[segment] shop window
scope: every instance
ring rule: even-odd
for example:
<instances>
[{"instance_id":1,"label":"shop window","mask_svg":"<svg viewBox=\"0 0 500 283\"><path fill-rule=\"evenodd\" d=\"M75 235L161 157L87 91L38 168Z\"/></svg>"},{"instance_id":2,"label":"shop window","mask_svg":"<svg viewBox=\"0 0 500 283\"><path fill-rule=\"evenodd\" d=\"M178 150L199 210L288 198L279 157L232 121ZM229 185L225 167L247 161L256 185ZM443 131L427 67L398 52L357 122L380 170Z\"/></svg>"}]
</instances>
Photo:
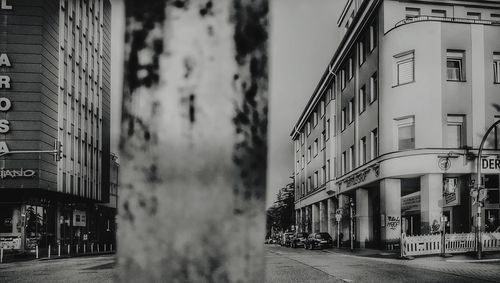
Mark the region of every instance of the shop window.
<instances>
[{"instance_id":1,"label":"shop window","mask_svg":"<svg viewBox=\"0 0 500 283\"><path fill-rule=\"evenodd\" d=\"M414 55L414 51L408 51L394 56L395 66L395 81L394 83L396 86L405 84L410 83L415 81L414 74L414 62L415 58Z\"/></svg>"},{"instance_id":2,"label":"shop window","mask_svg":"<svg viewBox=\"0 0 500 283\"><path fill-rule=\"evenodd\" d=\"M464 116L460 115L448 115L447 118L446 137L447 141L446 146L449 148L461 148L464 144L464 135L465 131L464 126Z\"/></svg>"},{"instance_id":3,"label":"shop window","mask_svg":"<svg viewBox=\"0 0 500 283\"><path fill-rule=\"evenodd\" d=\"M447 80L450 81L465 81L464 62L464 55L465 55L464 51L458 51L448 50L447 53Z\"/></svg>"},{"instance_id":4,"label":"shop window","mask_svg":"<svg viewBox=\"0 0 500 283\"><path fill-rule=\"evenodd\" d=\"M415 120L413 116L411 117L404 118L396 120L397 132L397 150L404 150L415 149Z\"/></svg>"},{"instance_id":5,"label":"shop window","mask_svg":"<svg viewBox=\"0 0 500 283\"><path fill-rule=\"evenodd\" d=\"M477 20L481 20L481 13L475 12L467 12L467 18L470 19Z\"/></svg>"}]
</instances>

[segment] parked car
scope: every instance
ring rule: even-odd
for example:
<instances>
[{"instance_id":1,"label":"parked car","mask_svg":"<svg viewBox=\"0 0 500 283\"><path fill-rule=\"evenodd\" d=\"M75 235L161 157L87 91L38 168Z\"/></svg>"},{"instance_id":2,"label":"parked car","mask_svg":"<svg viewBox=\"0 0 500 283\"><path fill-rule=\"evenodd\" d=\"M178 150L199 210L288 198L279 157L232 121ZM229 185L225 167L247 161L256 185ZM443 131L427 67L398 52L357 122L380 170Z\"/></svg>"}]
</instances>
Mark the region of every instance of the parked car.
<instances>
[{"instance_id":1,"label":"parked car","mask_svg":"<svg viewBox=\"0 0 500 283\"><path fill-rule=\"evenodd\" d=\"M305 243L305 247L306 249L323 248L331 248L333 245L333 240L329 233L323 232L319 232L321 233L313 233L308 236L306 241Z\"/></svg>"},{"instance_id":2,"label":"parked car","mask_svg":"<svg viewBox=\"0 0 500 283\"><path fill-rule=\"evenodd\" d=\"M282 234L282 236L281 240L280 245L285 246L290 246L291 242L291 237L293 237L294 233L292 232L286 232Z\"/></svg>"},{"instance_id":3,"label":"parked car","mask_svg":"<svg viewBox=\"0 0 500 283\"><path fill-rule=\"evenodd\" d=\"M291 242L291 246L292 248L303 247L308 236L308 233L303 232L299 232L292 237Z\"/></svg>"}]
</instances>

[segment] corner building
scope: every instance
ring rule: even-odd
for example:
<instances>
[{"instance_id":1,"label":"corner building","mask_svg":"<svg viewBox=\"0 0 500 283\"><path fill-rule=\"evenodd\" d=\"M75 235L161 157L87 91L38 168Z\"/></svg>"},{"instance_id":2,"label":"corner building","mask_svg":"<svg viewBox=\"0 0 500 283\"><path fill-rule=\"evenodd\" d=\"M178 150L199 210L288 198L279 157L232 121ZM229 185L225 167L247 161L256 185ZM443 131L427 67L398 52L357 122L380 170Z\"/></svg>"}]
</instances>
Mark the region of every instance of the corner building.
<instances>
[{"instance_id":1,"label":"corner building","mask_svg":"<svg viewBox=\"0 0 500 283\"><path fill-rule=\"evenodd\" d=\"M99 226L100 204L109 202L110 132L110 28L111 3L107 0L2 0L0 11L0 76L0 122L9 125L0 132L0 195L0 242L5 249L32 250L36 244L43 248L50 244L72 244L89 241L100 242L100 231L107 228ZM50 150L62 149L60 160L56 160Z\"/></svg>"},{"instance_id":2,"label":"corner building","mask_svg":"<svg viewBox=\"0 0 500 283\"><path fill-rule=\"evenodd\" d=\"M325 231L347 243L353 234L357 247L397 248L401 234L420 235L440 232L441 216L446 216L448 233L472 232L476 223L477 205L470 196L470 186L475 179L478 148L487 129L500 118L500 112L495 105L500 105L500 1L437 1L349 0L336 24L341 34L340 44L292 131L291 136L294 143L296 200L295 205L298 230L310 232ZM482 210L481 226L488 231L498 228L499 210L499 163L500 129L495 129L488 138L483 156L483 183L488 190L488 197ZM354 213L351 228L350 205ZM338 223L336 213L341 215Z\"/></svg>"}]
</instances>

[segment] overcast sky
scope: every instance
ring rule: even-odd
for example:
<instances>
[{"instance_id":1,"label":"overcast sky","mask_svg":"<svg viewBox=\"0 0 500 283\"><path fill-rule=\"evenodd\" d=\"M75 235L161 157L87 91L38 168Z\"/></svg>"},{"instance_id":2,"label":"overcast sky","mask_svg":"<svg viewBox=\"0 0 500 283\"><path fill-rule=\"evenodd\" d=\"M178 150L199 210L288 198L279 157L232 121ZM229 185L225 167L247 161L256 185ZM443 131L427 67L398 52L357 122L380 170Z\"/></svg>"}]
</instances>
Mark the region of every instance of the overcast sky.
<instances>
[{"instance_id":1,"label":"overcast sky","mask_svg":"<svg viewBox=\"0 0 500 283\"><path fill-rule=\"evenodd\" d=\"M336 22L346 0L270 0L271 7L270 24L270 126L267 207L274 202L277 191L292 180L288 178L293 174L293 150L289 135L292 128L308 100L333 54L337 36ZM111 55L112 67L111 79L112 87L111 127L112 143L112 152L118 153L118 141L120 122L121 94L123 57L122 45L123 39L123 22L118 20L124 16L123 4L121 0L112 0L112 51Z\"/></svg>"}]
</instances>

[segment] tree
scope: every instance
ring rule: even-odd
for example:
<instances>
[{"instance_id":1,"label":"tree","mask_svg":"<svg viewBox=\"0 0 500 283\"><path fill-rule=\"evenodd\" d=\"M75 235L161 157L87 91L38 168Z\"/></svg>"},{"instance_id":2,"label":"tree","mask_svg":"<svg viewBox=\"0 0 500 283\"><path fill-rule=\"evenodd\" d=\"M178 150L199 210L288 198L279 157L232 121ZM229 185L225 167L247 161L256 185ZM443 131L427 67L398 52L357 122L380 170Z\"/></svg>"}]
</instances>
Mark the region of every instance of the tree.
<instances>
[{"instance_id":1,"label":"tree","mask_svg":"<svg viewBox=\"0 0 500 283\"><path fill-rule=\"evenodd\" d=\"M269 234L272 229L282 231L290 230L295 223L294 202L294 182L288 184L283 188L278 191L276 199L277 199L271 207L267 211L267 230Z\"/></svg>"}]
</instances>

